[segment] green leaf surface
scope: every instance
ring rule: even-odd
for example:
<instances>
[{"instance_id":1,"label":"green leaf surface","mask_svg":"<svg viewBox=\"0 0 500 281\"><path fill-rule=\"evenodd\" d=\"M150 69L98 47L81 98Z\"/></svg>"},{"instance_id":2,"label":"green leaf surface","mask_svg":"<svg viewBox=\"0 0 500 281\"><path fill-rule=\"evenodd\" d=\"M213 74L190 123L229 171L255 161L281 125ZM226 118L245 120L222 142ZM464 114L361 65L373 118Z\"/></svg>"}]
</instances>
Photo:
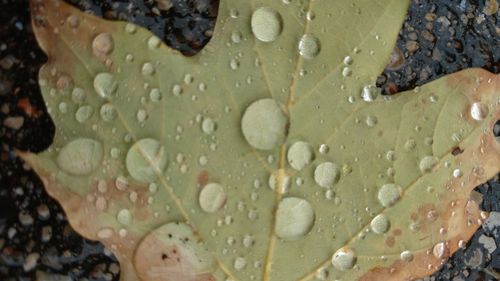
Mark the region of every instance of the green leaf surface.
<instances>
[{"instance_id":1,"label":"green leaf surface","mask_svg":"<svg viewBox=\"0 0 500 281\"><path fill-rule=\"evenodd\" d=\"M284 281L297 280L406 280L429 275L470 238L487 214L479 212L478 202L469 198L472 189L500 171L500 146L491 131L499 117L500 77L479 69L466 70L430 83L412 92L382 98L374 86L376 78L386 65L408 6L408 0L221 1L217 25L211 42L195 57L185 57L165 45L145 29L126 23L105 21L83 13L58 0L32 1L33 25L38 41L50 59L40 72L40 87L57 129L52 147L40 154L19 153L41 177L49 193L62 204L73 227L84 236L104 242L119 258L122 270L121 280L242 280Z\"/></svg>"}]
</instances>

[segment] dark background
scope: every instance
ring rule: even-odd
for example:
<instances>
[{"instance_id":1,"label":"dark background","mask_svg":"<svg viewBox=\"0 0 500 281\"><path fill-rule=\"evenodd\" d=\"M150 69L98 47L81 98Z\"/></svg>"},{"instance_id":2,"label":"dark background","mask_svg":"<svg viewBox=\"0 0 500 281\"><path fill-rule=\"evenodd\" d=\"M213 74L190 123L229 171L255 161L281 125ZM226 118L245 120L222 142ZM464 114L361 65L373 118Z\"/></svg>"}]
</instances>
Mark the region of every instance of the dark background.
<instances>
[{"instance_id":1,"label":"dark background","mask_svg":"<svg viewBox=\"0 0 500 281\"><path fill-rule=\"evenodd\" d=\"M47 148L52 141L54 126L46 112L37 83L37 71L46 59L33 37L27 0L0 0L0 281L21 280L57 280L119 280L119 266L114 256L99 243L85 240L72 230L60 206L46 194L40 181L31 169L15 156L14 148L36 152ZM498 74L500 67L500 30L498 0L413 0L407 17L402 27L392 61L378 79L378 85L388 94L413 88L445 75L470 67L482 67ZM186 55L193 55L203 47L210 39L215 22L218 0L66 0L83 10L108 19L130 21L148 28L172 47L181 51ZM474 236L465 250L458 251L441 270L426 280L500 280L500 250L496 247L500 241L500 212L500 184L497 177L476 189L483 195L482 209L494 212L488 221ZM500 122L494 129L496 135L500 135Z\"/></svg>"}]
</instances>

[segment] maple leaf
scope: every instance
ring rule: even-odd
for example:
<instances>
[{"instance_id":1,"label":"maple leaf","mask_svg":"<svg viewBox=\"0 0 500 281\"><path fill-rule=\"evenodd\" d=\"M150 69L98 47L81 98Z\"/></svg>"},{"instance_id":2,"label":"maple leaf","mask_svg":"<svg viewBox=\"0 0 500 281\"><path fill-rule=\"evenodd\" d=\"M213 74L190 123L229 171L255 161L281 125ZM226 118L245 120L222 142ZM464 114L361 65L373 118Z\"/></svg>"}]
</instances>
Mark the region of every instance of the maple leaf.
<instances>
[{"instance_id":1,"label":"maple leaf","mask_svg":"<svg viewBox=\"0 0 500 281\"><path fill-rule=\"evenodd\" d=\"M129 23L105 21L79 11L58 0L31 1L36 38L50 59L40 72L40 87L57 130L52 147L40 154L19 153L41 177L48 192L62 204L73 227L84 236L102 241L120 259L122 280L403 280L430 275L459 247L463 247L486 216L469 196L472 189L498 173L500 165L500 147L491 130L500 116L499 99L500 76L474 68L441 78L411 92L381 98L374 82L388 60L409 1L394 0L332 1L221 1L214 37L199 55L188 58L169 48L149 32Z\"/></svg>"}]
</instances>

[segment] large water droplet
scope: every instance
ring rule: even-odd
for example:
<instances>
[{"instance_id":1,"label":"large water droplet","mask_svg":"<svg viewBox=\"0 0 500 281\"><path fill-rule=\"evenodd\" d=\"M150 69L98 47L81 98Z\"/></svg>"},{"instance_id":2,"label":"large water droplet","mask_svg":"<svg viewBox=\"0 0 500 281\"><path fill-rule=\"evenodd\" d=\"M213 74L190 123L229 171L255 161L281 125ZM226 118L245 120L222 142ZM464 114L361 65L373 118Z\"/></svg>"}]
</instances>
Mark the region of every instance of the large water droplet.
<instances>
[{"instance_id":1,"label":"large water droplet","mask_svg":"<svg viewBox=\"0 0 500 281\"><path fill-rule=\"evenodd\" d=\"M398 186L394 184L385 184L379 189L378 194L378 199L382 206L387 207L389 207L395 204L399 199L401 195L401 187Z\"/></svg>"},{"instance_id":2,"label":"large water droplet","mask_svg":"<svg viewBox=\"0 0 500 281\"><path fill-rule=\"evenodd\" d=\"M128 171L133 178L141 182L151 183L155 181L158 175L161 175L167 164L167 155L164 148L157 140L146 138L147 139L142 139L135 143L129 150L126 157L126 166Z\"/></svg>"},{"instance_id":3,"label":"large water droplet","mask_svg":"<svg viewBox=\"0 0 500 281\"><path fill-rule=\"evenodd\" d=\"M227 199L224 189L220 184L216 183L209 183L204 186L199 195L199 202L200 206L205 212L209 213L213 213L217 211L222 208L225 204Z\"/></svg>"},{"instance_id":4,"label":"large water droplet","mask_svg":"<svg viewBox=\"0 0 500 281\"><path fill-rule=\"evenodd\" d=\"M307 59L311 59L315 57L320 51L321 46L318 38L311 34L304 34L300 39L298 47L300 55L303 57Z\"/></svg>"},{"instance_id":5,"label":"large water droplet","mask_svg":"<svg viewBox=\"0 0 500 281\"><path fill-rule=\"evenodd\" d=\"M291 240L300 238L308 233L311 229L314 223L315 217L314 211L309 202L303 199L294 197L290 197L282 200L279 204L276 216L276 223L275 230L278 237Z\"/></svg>"},{"instance_id":6,"label":"large water droplet","mask_svg":"<svg viewBox=\"0 0 500 281\"><path fill-rule=\"evenodd\" d=\"M277 39L280 34L282 30L282 20L281 16L278 12L271 8L267 7L261 7L253 12L251 20L251 28L254 35L258 40L265 42L271 42Z\"/></svg>"},{"instance_id":7,"label":"large water droplet","mask_svg":"<svg viewBox=\"0 0 500 281\"><path fill-rule=\"evenodd\" d=\"M287 155L288 161L291 167L295 169L300 171L306 166L311 163L314 158L314 151L311 145L305 142L299 141L293 144L289 149Z\"/></svg>"},{"instance_id":8,"label":"large water droplet","mask_svg":"<svg viewBox=\"0 0 500 281\"><path fill-rule=\"evenodd\" d=\"M275 148L283 142L286 134L287 118L276 101L272 99L261 99L251 104L246 110L241 121L241 126L244 137L251 146L257 149L264 150L270 150Z\"/></svg>"},{"instance_id":9,"label":"large water droplet","mask_svg":"<svg viewBox=\"0 0 500 281\"><path fill-rule=\"evenodd\" d=\"M118 84L116 80L114 75L106 72L102 72L102 73L97 74L95 78L93 83L95 91L102 97L105 98L115 93L118 87Z\"/></svg>"},{"instance_id":10,"label":"large water droplet","mask_svg":"<svg viewBox=\"0 0 500 281\"><path fill-rule=\"evenodd\" d=\"M92 139L84 138L80 138L72 141L65 145L60 151L57 158L58 166L64 171L70 174L80 176L89 174L97 168L101 163L103 155L103 149L102 144Z\"/></svg>"},{"instance_id":11,"label":"large water droplet","mask_svg":"<svg viewBox=\"0 0 500 281\"><path fill-rule=\"evenodd\" d=\"M422 173L425 173L430 172L433 168L438 162L438 158L434 156L424 156L421 160L419 164L419 167Z\"/></svg>"},{"instance_id":12,"label":"large water droplet","mask_svg":"<svg viewBox=\"0 0 500 281\"><path fill-rule=\"evenodd\" d=\"M383 214L380 214L375 217L372 220L370 224L372 231L377 234L382 234L387 232L390 226L390 222L387 216Z\"/></svg>"},{"instance_id":13,"label":"large water droplet","mask_svg":"<svg viewBox=\"0 0 500 281\"><path fill-rule=\"evenodd\" d=\"M99 33L94 39L92 43L92 47L95 54L100 55L108 55L113 49L113 39L110 33Z\"/></svg>"},{"instance_id":14,"label":"large water droplet","mask_svg":"<svg viewBox=\"0 0 500 281\"><path fill-rule=\"evenodd\" d=\"M353 268L356 262L357 257L355 253L352 249L345 247L343 247L335 252L332 257L331 261L333 266L338 270L343 271Z\"/></svg>"},{"instance_id":15,"label":"large water droplet","mask_svg":"<svg viewBox=\"0 0 500 281\"><path fill-rule=\"evenodd\" d=\"M335 164L331 162L324 162L317 166L314 172L314 178L317 184L322 187L327 188L331 188L334 184L338 182L340 176L340 172L339 167Z\"/></svg>"}]
</instances>

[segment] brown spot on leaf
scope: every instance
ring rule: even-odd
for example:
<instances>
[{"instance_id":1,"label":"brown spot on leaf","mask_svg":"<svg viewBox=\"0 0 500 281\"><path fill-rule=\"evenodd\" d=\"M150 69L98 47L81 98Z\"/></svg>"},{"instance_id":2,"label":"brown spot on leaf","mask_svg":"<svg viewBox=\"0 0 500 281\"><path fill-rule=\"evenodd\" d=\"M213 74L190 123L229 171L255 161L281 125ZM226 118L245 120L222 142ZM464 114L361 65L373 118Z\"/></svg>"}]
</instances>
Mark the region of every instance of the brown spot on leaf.
<instances>
[{"instance_id":1,"label":"brown spot on leaf","mask_svg":"<svg viewBox=\"0 0 500 281\"><path fill-rule=\"evenodd\" d=\"M208 171L206 170L204 170L200 172L197 177L197 181L198 185L202 187L206 185L208 183L209 175Z\"/></svg>"},{"instance_id":2,"label":"brown spot on leaf","mask_svg":"<svg viewBox=\"0 0 500 281\"><path fill-rule=\"evenodd\" d=\"M392 248L394 246L395 242L395 238L392 236L388 236L390 237L386 238L385 242L388 247Z\"/></svg>"}]
</instances>

